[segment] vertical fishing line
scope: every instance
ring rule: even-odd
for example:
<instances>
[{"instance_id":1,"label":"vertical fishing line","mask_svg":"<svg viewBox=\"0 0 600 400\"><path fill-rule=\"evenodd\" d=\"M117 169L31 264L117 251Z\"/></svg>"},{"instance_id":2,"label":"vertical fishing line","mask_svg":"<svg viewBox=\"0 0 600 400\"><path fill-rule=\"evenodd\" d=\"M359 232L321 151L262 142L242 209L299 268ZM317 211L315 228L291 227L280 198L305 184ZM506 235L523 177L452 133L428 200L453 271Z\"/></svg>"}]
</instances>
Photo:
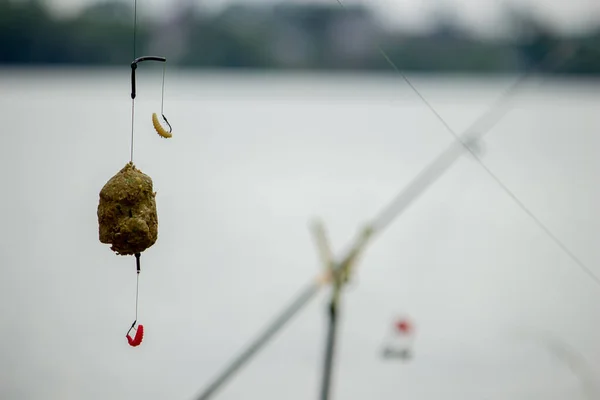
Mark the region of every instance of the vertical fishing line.
<instances>
[{"instance_id":1,"label":"vertical fishing line","mask_svg":"<svg viewBox=\"0 0 600 400\"><path fill-rule=\"evenodd\" d=\"M135 311L135 320L139 319L138 318L138 308L139 290L139 270L136 276L136 292Z\"/></svg>"},{"instance_id":2,"label":"vertical fishing line","mask_svg":"<svg viewBox=\"0 0 600 400\"><path fill-rule=\"evenodd\" d=\"M143 338L143 325L136 326L138 319L138 309L139 287L140 261L141 253L135 253L137 274L136 279L136 291L135 314L135 318L129 329L126 334L127 339L131 347L135 347L142 343L141 342ZM136 330L135 338L131 338L129 334L132 330Z\"/></svg>"},{"instance_id":3,"label":"vertical fishing line","mask_svg":"<svg viewBox=\"0 0 600 400\"><path fill-rule=\"evenodd\" d=\"M130 162L133 163L133 159L134 137L134 130L135 100L136 99L132 98L131 129L131 133L130 156ZM136 57L136 41L137 19L137 0L134 0L134 5L133 42L133 59L137 58Z\"/></svg>"},{"instance_id":4,"label":"vertical fishing line","mask_svg":"<svg viewBox=\"0 0 600 400\"><path fill-rule=\"evenodd\" d=\"M133 57L135 60L136 50L136 35L137 15L137 0L134 0L134 20L133 39Z\"/></svg>"},{"instance_id":5,"label":"vertical fishing line","mask_svg":"<svg viewBox=\"0 0 600 400\"><path fill-rule=\"evenodd\" d=\"M166 61L163 66L162 86L161 97L161 114L163 117L164 119L164 110L163 112L164 104L165 81L166 63Z\"/></svg>"},{"instance_id":6,"label":"vertical fishing line","mask_svg":"<svg viewBox=\"0 0 600 400\"><path fill-rule=\"evenodd\" d=\"M136 267L137 271L136 278L136 290L135 311L135 321L139 320L138 319L138 313L139 293L139 279L141 267L140 265L140 261L141 253L137 253L135 254L136 260Z\"/></svg>"},{"instance_id":7,"label":"vertical fishing line","mask_svg":"<svg viewBox=\"0 0 600 400\"><path fill-rule=\"evenodd\" d=\"M135 115L134 108L135 103L134 105L135 100L133 99L132 100L131 122L131 135L130 154L130 161L132 164L133 160L133 155L134 137L134 113Z\"/></svg>"}]
</instances>

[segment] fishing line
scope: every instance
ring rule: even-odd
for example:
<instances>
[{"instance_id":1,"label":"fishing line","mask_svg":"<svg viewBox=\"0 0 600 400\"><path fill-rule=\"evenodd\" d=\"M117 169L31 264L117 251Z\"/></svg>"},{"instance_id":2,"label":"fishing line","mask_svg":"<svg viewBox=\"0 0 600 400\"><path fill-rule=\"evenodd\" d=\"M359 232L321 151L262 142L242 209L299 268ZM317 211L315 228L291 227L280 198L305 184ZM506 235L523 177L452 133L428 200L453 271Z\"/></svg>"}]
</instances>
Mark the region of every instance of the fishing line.
<instances>
[{"instance_id":1,"label":"fishing line","mask_svg":"<svg viewBox=\"0 0 600 400\"><path fill-rule=\"evenodd\" d=\"M138 316L138 312L139 292L139 286L140 266L140 253L136 254L136 264L137 268L136 279L136 290L135 311L135 319L137 322Z\"/></svg>"},{"instance_id":2,"label":"fishing line","mask_svg":"<svg viewBox=\"0 0 600 400\"><path fill-rule=\"evenodd\" d=\"M161 114L163 117L164 119L164 99L165 83L166 63L166 61L163 66L162 82L161 95Z\"/></svg>"},{"instance_id":3,"label":"fishing line","mask_svg":"<svg viewBox=\"0 0 600 400\"><path fill-rule=\"evenodd\" d=\"M132 97L131 130L130 158L130 162L133 163L133 159L134 137L134 126L135 104L135 99L136 98ZM137 20L137 0L134 0L134 10L133 33L133 59L137 58L136 57L136 42ZM164 83L164 76L163 81Z\"/></svg>"},{"instance_id":4,"label":"fishing line","mask_svg":"<svg viewBox=\"0 0 600 400\"><path fill-rule=\"evenodd\" d=\"M407 77L397 66L391 59L388 55L381 47L378 43L375 45L379 52L390 66L398 73L414 92L423 102L430 110L441 123L449 130L452 130L448 124L435 109L417 89ZM340 0L336 0L339 5L345 10L347 10L345 4Z\"/></svg>"},{"instance_id":5,"label":"fishing line","mask_svg":"<svg viewBox=\"0 0 600 400\"><path fill-rule=\"evenodd\" d=\"M457 140L450 144L447 149L443 152L419 173L392 201L374 220L373 224L374 228L378 233L391 223L397 214L413 202L416 198L416 193L420 193L446 171L466 149L470 149L468 143L481 140L507 114L510 104L509 99L516 97L521 86L536 70L548 65L552 66L551 61L555 61L552 56L557 54L556 50L548 53L534 68L529 69L518 78L490 107L463 132L463 140ZM559 61L565 61L569 58L563 58Z\"/></svg>"},{"instance_id":6,"label":"fishing line","mask_svg":"<svg viewBox=\"0 0 600 400\"><path fill-rule=\"evenodd\" d=\"M466 143L459 136L415 87L406 76L396 65L382 48L377 44L376 46L384 58L393 69L399 74L415 93L431 111L446 129L463 148L468 151L489 176L533 221L573 262L600 287L600 278L593 273L591 268L586 265L545 225L493 171L487 166L483 162L473 149ZM503 100L514 95L513 93L522 82L526 76L522 76L511 88L501 100ZM570 54L561 58L563 62L575 53L574 49L570 49ZM346 7L342 0L335 0L345 11ZM476 122L480 122L486 118L485 114ZM493 107L488 115L497 109ZM473 126L468 129L473 130ZM559 48L558 51L564 50Z\"/></svg>"},{"instance_id":7,"label":"fishing line","mask_svg":"<svg viewBox=\"0 0 600 400\"><path fill-rule=\"evenodd\" d=\"M164 114L164 102L165 82L166 64L166 59L163 66L162 86L161 95L161 115L164 120L167 124L169 128L168 132L162 127L158 121L158 119L154 113L152 119L154 127L156 131L161 137L166 138L172 137L172 129L171 125L168 120Z\"/></svg>"},{"instance_id":8,"label":"fishing line","mask_svg":"<svg viewBox=\"0 0 600 400\"><path fill-rule=\"evenodd\" d=\"M138 320L139 281L140 269L140 261L141 253L135 253L136 263L136 267L137 271L136 278L136 289L135 312L135 318L129 329L126 334L127 339L129 344L133 347L139 346L143 339L144 332L144 328L141 324L135 327ZM135 337L133 338L129 335L132 330L136 331Z\"/></svg>"}]
</instances>

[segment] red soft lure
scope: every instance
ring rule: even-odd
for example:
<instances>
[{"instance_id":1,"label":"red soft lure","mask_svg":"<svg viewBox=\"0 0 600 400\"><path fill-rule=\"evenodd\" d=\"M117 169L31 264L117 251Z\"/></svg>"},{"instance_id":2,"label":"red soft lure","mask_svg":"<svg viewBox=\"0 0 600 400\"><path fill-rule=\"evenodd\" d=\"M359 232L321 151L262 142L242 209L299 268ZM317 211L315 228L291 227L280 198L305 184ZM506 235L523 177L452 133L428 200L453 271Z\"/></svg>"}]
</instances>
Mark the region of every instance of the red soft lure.
<instances>
[{"instance_id":1,"label":"red soft lure","mask_svg":"<svg viewBox=\"0 0 600 400\"><path fill-rule=\"evenodd\" d=\"M139 325L136 332L135 336L133 339L128 333L127 335L127 339L130 346L135 347L140 345L143 339L144 332L143 325Z\"/></svg>"}]
</instances>

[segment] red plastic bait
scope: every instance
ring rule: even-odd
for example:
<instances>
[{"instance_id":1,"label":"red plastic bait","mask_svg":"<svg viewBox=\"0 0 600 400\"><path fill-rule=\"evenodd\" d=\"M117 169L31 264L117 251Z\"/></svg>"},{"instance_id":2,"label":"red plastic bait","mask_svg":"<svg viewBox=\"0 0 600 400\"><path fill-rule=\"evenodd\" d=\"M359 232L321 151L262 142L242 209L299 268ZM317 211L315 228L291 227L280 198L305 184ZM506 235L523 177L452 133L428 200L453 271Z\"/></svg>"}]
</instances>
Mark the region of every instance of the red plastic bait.
<instances>
[{"instance_id":1,"label":"red plastic bait","mask_svg":"<svg viewBox=\"0 0 600 400\"><path fill-rule=\"evenodd\" d=\"M133 339L128 333L127 335L127 339L130 346L135 347L140 345L143 339L144 329L143 330L143 325L139 325L136 332L135 336Z\"/></svg>"}]
</instances>

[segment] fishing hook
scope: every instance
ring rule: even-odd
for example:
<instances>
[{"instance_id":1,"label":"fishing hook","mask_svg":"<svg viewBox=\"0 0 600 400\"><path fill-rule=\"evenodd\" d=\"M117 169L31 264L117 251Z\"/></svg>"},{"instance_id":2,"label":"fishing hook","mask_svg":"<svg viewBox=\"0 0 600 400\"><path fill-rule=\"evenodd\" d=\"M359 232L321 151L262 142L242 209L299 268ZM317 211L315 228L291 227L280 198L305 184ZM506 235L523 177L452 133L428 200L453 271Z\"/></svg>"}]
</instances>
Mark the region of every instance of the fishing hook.
<instances>
[{"instance_id":1,"label":"fishing hook","mask_svg":"<svg viewBox=\"0 0 600 400\"><path fill-rule=\"evenodd\" d=\"M158 56L143 56L135 59L131 64L132 71L131 76L131 98L133 101L136 97L136 77L135 73L139 63L146 61L156 61L165 63L165 67L163 69L162 90L161 101L161 115L164 120L169 128L168 132L161 126L155 113L153 113L152 118L152 122L155 129L160 136L164 138L168 138L172 137L172 127L168 120L164 114L163 110L164 106L164 84L166 64L166 58Z\"/></svg>"}]
</instances>

